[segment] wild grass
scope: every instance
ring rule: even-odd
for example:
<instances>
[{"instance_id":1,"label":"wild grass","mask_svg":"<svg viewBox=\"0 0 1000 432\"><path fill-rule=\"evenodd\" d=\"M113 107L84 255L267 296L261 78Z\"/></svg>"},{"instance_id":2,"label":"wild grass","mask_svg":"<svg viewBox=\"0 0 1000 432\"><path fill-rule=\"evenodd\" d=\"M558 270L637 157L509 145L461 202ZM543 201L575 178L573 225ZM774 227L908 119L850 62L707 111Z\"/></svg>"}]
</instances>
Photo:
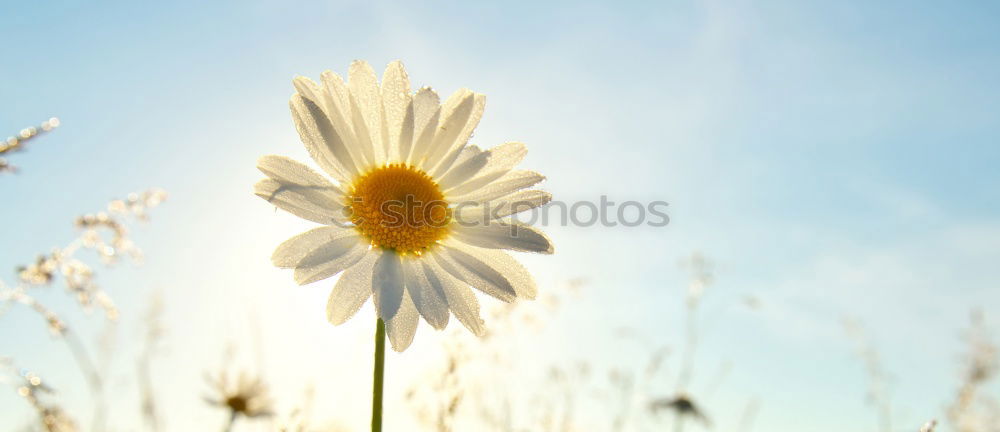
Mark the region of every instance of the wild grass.
<instances>
[{"instance_id":1,"label":"wild grass","mask_svg":"<svg viewBox=\"0 0 1000 432\"><path fill-rule=\"evenodd\" d=\"M523 353L503 335L537 332L590 289L599 289L580 279L542 289L538 302L501 305L489 311L489 332L478 340L456 332L443 341L441 362L429 366L416 381L392 390L404 393L407 405L420 430L439 432L477 431L528 432L729 430L752 432L759 411L768 409L766 397L747 396L744 410L726 413L711 404L712 397L731 373L742 373L737 362L700 356L706 327L717 325L722 316L705 316L702 306L705 296L726 296L716 289L716 274L712 261L697 252L681 262L691 274L690 282L678 292L683 299L683 328L662 340L642 340L646 358L641 366L605 367L582 358L555 365L540 365L546 378L515 392L497 390ZM37 292L60 286L83 311L98 311L108 323L118 320L120 312L109 290L97 283L96 273L123 261L140 262L144 256L128 234L132 224L148 222L150 211L166 199L165 191L153 189L112 201L101 211L76 217L72 222L80 235L15 268L16 280L0 282L0 321L9 308L20 307L33 312L53 337L70 349L65 364L74 364L83 378L93 404L89 426L75 420L86 416L66 410L59 398L60 383L50 382L17 360L19 347L5 344L0 357L0 369L33 418L24 431L70 432L111 430L105 398L107 384L94 354L102 348L89 345L75 332L75 327L38 299ZM286 432L329 431L344 429L321 426L331 414L313 409L314 383L300 383L306 390L299 401L282 401L293 409L280 413L267 381L267 371L236 370L226 360L219 367L206 367L205 387L191 390L228 419L222 425L206 425L205 430L235 431L251 421L265 421L271 429ZM941 416L955 432L1000 432L1000 405L985 389L998 376L997 348L981 313L974 313L964 339L968 347L962 358L961 377L955 396ZM143 342L135 363L134 380L139 390L141 430L163 431L171 413L163 411L155 366L171 324L164 321L164 301L153 292L143 320ZM890 374L862 325L852 321L847 328L869 375L868 397L877 413L877 432L905 430L932 432L939 426L937 420L901 429L894 423ZM28 128L0 144L0 171L16 172L8 157L59 125L55 117L35 128ZM736 300L751 310L758 310L762 301L754 297ZM620 331L623 342L639 336L628 328ZM3 406L4 416L20 410ZM720 365L709 374L705 365Z\"/></svg>"}]
</instances>

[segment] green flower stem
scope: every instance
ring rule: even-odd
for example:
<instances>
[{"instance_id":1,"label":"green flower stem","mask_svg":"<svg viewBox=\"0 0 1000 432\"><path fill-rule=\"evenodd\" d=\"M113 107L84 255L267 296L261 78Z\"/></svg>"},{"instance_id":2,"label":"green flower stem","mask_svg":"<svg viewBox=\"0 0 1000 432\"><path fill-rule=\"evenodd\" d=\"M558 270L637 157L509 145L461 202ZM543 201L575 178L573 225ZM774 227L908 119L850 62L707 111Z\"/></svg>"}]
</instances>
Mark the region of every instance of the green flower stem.
<instances>
[{"instance_id":1,"label":"green flower stem","mask_svg":"<svg viewBox=\"0 0 1000 432\"><path fill-rule=\"evenodd\" d=\"M382 432L382 416L384 373L385 349L385 322L380 318L378 318L375 339L375 356L373 378L373 391L372 414L371 428L372 432Z\"/></svg>"},{"instance_id":2,"label":"green flower stem","mask_svg":"<svg viewBox=\"0 0 1000 432\"><path fill-rule=\"evenodd\" d=\"M238 415L238 411L232 411L231 410L230 415L228 422L223 430L223 432L231 432L234 425Z\"/></svg>"}]
</instances>

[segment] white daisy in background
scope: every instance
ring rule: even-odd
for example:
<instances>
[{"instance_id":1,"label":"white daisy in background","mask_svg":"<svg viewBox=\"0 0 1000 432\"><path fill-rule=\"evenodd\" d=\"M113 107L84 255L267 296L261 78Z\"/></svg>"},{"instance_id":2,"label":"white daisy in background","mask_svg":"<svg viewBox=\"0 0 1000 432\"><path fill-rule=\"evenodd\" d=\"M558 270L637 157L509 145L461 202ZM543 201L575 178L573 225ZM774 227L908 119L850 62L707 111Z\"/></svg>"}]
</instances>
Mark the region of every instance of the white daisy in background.
<instances>
[{"instance_id":1,"label":"white daisy in background","mask_svg":"<svg viewBox=\"0 0 1000 432\"><path fill-rule=\"evenodd\" d=\"M321 85L301 76L295 79L290 105L296 127L311 157L333 181L298 162L282 156L264 156L257 167L269 177L256 184L255 193L278 207L300 217L324 225L294 237L278 246L271 259L276 266L294 269L294 279L301 285L342 274L329 297L327 313L332 324L344 323L372 296L379 318L383 319L388 337L395 351L403 351L412 342L420 316L435 329L445 329L451 313L474 334L483 335L484 327L472 287L506 302L535 296L536 286L530 274L504 250L553 253L551 241L540 231L511 220L512 215L550 202L551 194L530 188L545 179L538 173L514 169L527 152L522 143L508 143L485 150L467 143L484 112L485 96L462 88L441 104L438 95L427 86L411 94L409 79L400 61L393 62L385 69L381 85L369 63L357 60L350 65L348 82L328 70L321 75Z\"/></svg>"},{"instance_id":2,"label":"white daisy in background","mask_svg":"<svg viewBox=\"0 0 1000 432\"><path fill-rule=\"evenodd\" d=\"M204 397L205 402L212 406L224 408L230 412L230 427L239 415L250 419L269 416L273 415L272 408L272 402L268 395L268 388L260 378L241 373L236 381L231 381L227 371L223 370L216 376L207 376L206 380L210 384L213 395Z\"/></svg>"}]
</instances>

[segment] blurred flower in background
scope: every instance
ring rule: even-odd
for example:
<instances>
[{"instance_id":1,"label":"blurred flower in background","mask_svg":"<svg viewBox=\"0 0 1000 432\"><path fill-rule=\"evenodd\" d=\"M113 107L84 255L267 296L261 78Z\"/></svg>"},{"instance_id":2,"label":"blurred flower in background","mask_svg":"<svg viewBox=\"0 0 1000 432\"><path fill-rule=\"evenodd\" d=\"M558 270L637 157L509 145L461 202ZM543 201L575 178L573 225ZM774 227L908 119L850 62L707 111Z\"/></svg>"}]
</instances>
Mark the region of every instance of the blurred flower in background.
<instances>
[{"instance_id":1,"label":"blurred flower in background","mask_svg":"<svg viewBox=\"0 0 1000 432\"><path fill-rule=\"evenodd\" d=\"M232 379L228 370L221 370L217 375L205 377L213 394L205 397L205 401L210 405L227 410L230 415L228 430L239 417L243 417L251 419L265 417L273 415L272 402L269 397L267 387L261 378L252 376L246 373L240 373L236 379Z\"/></svg>"}]
</instances>

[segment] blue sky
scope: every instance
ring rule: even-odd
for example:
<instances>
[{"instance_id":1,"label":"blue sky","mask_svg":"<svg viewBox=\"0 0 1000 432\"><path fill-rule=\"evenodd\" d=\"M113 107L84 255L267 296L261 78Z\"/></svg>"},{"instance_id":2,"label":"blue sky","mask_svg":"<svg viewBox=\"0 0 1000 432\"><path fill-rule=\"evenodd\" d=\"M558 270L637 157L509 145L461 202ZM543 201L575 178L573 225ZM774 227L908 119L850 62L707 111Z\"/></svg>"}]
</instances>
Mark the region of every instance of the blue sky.
<instances>
[{"instance_id":1,"label":"blue sky","mask_svg":"<svg viewBox=\"0 0 1000 432\"><path fill-rule=\"evenodd\" d=\"M699 353L707 371L730 359L735 367L714 404L718 419L734 416L751 397L762 401L756 430L874 430L874 416L864 400L865 376L840 323L847 315L865 322L893 376L900 431L940 414L956 387L959 335L971 308L999 304L1000 210L1000 123L1000 35L995 26L1000 7L990 2L916 5L910 2L794 2L476 3L445 1L423 6L402 3L172 2L148 6L126 1L91 5L57 2L0 5L6 27L0 53L9 62L0 72L0 126L12 133L54 115L64 126L11 159L23 172L1 178L4 201L0 263L13 267L72 237L71 218L128 192L158 185L172 196L135 235L149 257L143 267L102 271L100 278L124 309L116 371L129 372L143 309L152 291L164 293L170 334L161 377L170 409L187 414L169 423L171 430L193 430L221 419L199 403L205 364L217 365L227 340L246 345L255 331L279 394L295 394L304 379L317 379L317 400L343 409L343 422L362 431L366 396L370 324L359 318L341 328L330 328L322 315L329 283L301 288L267 262L274 245L309 225L274 211L250 194L258 156L274 153L305 159L286 106L294 75L317 76L327 68L344 74L351 59L366 59L379 69L391 60L402 59L415 85L431 85L444 94L464 86L488 95L487 111L473 141L484 147L515 139L529 144L526 166L548 175L545 187L559 199L665 200L671 203L668 228L548 228L558 248L554 256L523 258L545 286L581 276L589 281L580 299L567 306L542 336L525 336L534 365L589 359L601 365L633 364L645 349L617 339L615 329L627 326L665 344L677 345L685 274L675 263L696 249L717 260L718 282L709 293L707 308L721 318ZM12 311L0 318L0 350L64 383L67 402L86 411L87 404L60 345L48 342L27 313ZM415 348L393 358L399 383L435 357L440 337L422 327ZM0 430L24 422L27 410L4 408ZM756 313L731 305L747 294L764 302ZM45 298L69 314L74 308L58 291ZM80 316L75 319L96 332L101 320ZM19 403L10 395L0 397L4 407ZM401 414L389 425L409 425Z\"/></svg>"}]
</instances>

